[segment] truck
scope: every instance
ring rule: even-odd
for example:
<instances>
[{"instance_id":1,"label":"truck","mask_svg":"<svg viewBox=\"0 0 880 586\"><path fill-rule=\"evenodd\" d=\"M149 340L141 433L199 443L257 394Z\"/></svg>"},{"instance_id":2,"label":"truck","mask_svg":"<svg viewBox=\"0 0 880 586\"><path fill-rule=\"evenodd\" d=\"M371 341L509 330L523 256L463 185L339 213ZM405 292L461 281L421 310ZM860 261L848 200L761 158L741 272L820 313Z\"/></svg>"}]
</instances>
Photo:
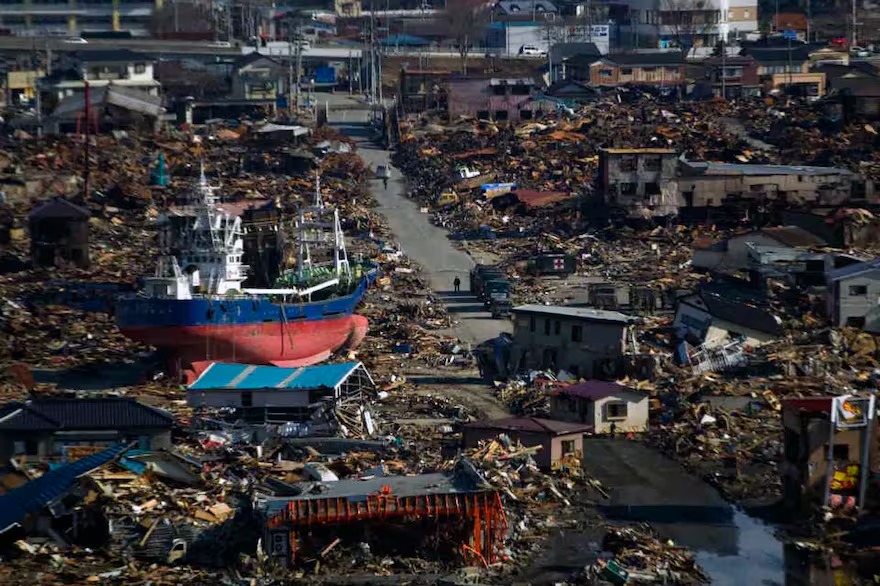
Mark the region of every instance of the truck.
<instances>
[{"instance_id":1,"label":"truck","mask_svg":"<svg viewBox=\"0 0 880 586\"><path fill-rule=\"evenodd\" d=\"M536 276L553 275L565 278L576 272L576 259L573 255L561 253L546 253L537 255L528 261L527 270L528 273Z\"/></svg>"},{"instance_id":2,"label":"truck","mask_svg":"<svg viewBox=\"0 0 880 586\"><path fill-rule=\"evenodd\" d=\"M455 191L449 190L444 190L435 200L434 204L436 208L441 209L447 208L456 205L460 202L460 197Z\"/></svg>"},{"instance_id":3,"label":"truck","mask_svg":"<svg viewBox=\"0 0 880 586\"><path fill-rule=\"evenodd\" d=\"M509 317L511 308L511 285L504 272L497 267L490 265L477 265L470 273L470 291L481 300L491 313L493 318Z\"/></svg>"}]
</instances>

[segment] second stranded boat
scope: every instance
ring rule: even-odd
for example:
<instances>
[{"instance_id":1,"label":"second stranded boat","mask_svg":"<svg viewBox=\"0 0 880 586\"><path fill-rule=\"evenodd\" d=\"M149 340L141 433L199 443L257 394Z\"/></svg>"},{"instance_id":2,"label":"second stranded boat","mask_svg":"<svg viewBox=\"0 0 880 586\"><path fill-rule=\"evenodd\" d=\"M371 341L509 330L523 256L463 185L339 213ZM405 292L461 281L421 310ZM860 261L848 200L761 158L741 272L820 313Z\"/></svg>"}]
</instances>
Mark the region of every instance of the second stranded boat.
<instances>
[{"instance_id":1,"label":"second stranded boat","mask_svg":"<svg viewBox=\"0 0 880 586\"><path fill-rule=\"evenodd\" d=\"M160 255L155 276L144 278L141 292L117 300L116 319L120 331L129 338L159 348L174 357L176 367L190 379L202 372L212 360L285 366L307 366L327 359L336 349L357 347L364 339L368 326L367 319L353 312L377 272L376 266L349 262L337 209L323 205L318 184L314 205L301 207L298 219L297 269L283 273L273 289L243 289L247 268L242 264L243 246L241 219L224 213L202 170L198 184L185 209L165 212L158 219Z\"/></svg>"}]
</instances>

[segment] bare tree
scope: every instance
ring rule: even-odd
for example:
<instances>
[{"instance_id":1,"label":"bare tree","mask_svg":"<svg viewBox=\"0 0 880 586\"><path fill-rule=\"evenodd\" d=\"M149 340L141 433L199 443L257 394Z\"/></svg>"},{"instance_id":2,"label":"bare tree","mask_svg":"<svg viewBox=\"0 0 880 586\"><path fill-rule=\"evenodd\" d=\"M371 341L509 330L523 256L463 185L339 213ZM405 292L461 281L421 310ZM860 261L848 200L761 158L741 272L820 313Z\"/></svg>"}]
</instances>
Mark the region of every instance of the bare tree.
<instances>
[{"instance_id":1,"label":"bare tree","mask_svg":"<svg viewBox=\"0 0 880 586\"><path fill-rule=\"evenodd\" d=\"M489 19L489 8L485 3L479 0L447 0L445 9L441 18L447 36L456 43L462 62L462 72L467 74L467 59L474 41L482 38L485 34L485 27Z\"/></svg>"},{"instance_id":2,"label":"bare tree","mask_svg":"<svg viewBox=\"0 0 880 586\"><path fill-rule=\"evenodd\" d=\"M712 0L663 0L660 16L660 24L671 28L673 38L676 44L686 57L695 45L696 37L709 31L716 22L719 14L718 10L714 8Z\"/></svg>"}]
</instances>

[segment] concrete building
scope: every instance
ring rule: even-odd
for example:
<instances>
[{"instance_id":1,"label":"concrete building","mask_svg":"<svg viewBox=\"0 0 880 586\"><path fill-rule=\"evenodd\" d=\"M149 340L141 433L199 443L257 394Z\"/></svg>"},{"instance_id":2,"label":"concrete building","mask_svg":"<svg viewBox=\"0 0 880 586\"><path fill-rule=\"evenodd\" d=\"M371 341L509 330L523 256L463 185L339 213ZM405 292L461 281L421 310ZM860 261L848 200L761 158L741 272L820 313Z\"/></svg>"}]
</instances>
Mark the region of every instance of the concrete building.
<instances>
[{"instance_id":1,"label":"concrete building","mask_svg":"<svg viewBox=\"0 0 880 586\"><path fill-rule=\"evenodd\" d=\"M871 261L854 264L830 271L826 275L826 312L833 326L840 327L847 326L860 328L873 333L880 333L880 258Z\"/></svg>"},{"instance_id":2,"label":"concrete building","mask_svg":"<svg viewBox=\"0 0 880 586\"><path fill-rule=\"evenodd\" d=\"M764 228L737 235L721 241L703 240L695 243L692 261L693 268L709 271L738 271L750 269L751 265L749 258L749 245L796 249L801 248L807 249L828 245L823 239L802 228L795 226L781 226Z\"/></svg>"},{"instance_id":3,"label":"concrete building","mask_svg":"<svg viewBox=\"0 0 880 586\"><path fill-rule=\"evenodd\" d=\"M580 458L583 454L583 434L592 431L592 425L532 417L510 417L503 419L471 422L462 426L462 445L466 449L475 447L480 441L493 439L502 433L528 447L542 447L533 457L540 468L547 471L557 468L567 457Z\"/></svg>"},{"instance_id":4,"label":"concrete building","mask_svg":"<svg viewBox=\"0 0 880 586\"><path fill-rule=\"evenodd\" d=\"M514 329L511 353L511 372L527 369L564 369L576 377L593 378L595 372L600 372L603 361L618 359L624 355L627 339L629 316L616 312L577 307L530 305L523 305L513 309L514 319Z\"/></svg>"},{"instance_id":5,"label":"concrete building","mask_svg":"<svg viewBox=\"0 0 880 586\"><path fill-rule=\"evenodd\" d=\"M842 168L786 165L767 165L680 161L677 185L683 205L696 219L701 213L704 217L713 208L740 216L752 207L752 212L757 212L758 205L792 209L807 206L836 205L873 198L873 186L851 171Z\"/></svg>"},{"instance_id":6,"label":"concrete building","mask_svg":"<svg viewBox=\"0 0 880 586\"><path fill-rule=\"evenodd\" d=\"M405 114L429 112L446 112L448 108L448 82L453 74L447 70L402 69L399 76L398 101Z\"/></svg>"},{"instance_id":7,"label":"concrete building","mask_svg":"<svg viewBox=\"0 0 880 586\"><path fill-rule=\"evenodd\" d=\"M733 341L742 341L744 345L754 347L776 340L783 332L781 320L767 309L750 302L726 297L707 290L682 298L679 302L672 328L682 333L684 339L692 340L706 348L718 347Z\"/></svg>"},{"instance_id":8,"label":"concrete building","mask_svg":"<svg viewBox=\"0 0 880 586\"><path fill-rule=\"evenodd\" d=\"M618 25L616 33L622 49L646 47L688 49L688 58L707 56L721 38L725 36L730 40L743 38L759 31L757 0L709 0L699 3L672 2L668 0L602 0L599 5L607 8L609 18ZM726 3L727 9L726 16L721 9Z\"/></svg>"},{"instance_id":9,"label":"concrete building","mask_svg":"<svg viewBox=\"0 0 880 586\"><path fill-rule=\"evenodd\" d=\"M599 174L600 189L606 205L630 217L670 216L677 214L680 204L676 179L678 163L678 153L672 149L652 148L635 149L625 148L609 148L600 151Z\"/></svg>"},{"instance_id":10,"label":"concrete building","mask_svg":"<svg viewBox=\"0 0 880 586\"><path fill-rule=\"evenodd\" d=\"M108 0L88 0L84 1L64 0L10 0L0 4L0 28L8 29L17 36L54 36L79 35L83 32L129 31L134 36L149 36L151 21L155 13L163 7L165 0L130 1Z\"/></svg>"},{"instance_id":11,"label":"concrete building","mask_svg":"<svg viewBox=\"0 0 880 586\"><path fill-rule=\"evenodd\" d=\"M508 79L485 77L467 76L467 77L451 77L448 82L448 112L451 120L462 116L494 120L498 122L515 122L532 119L543 106L532 99L539 93L539 86L533 78L512 78Z\"/></svg>"},{"instance_id":12,"label":"concrete building","mask_svg":"<svg viewBox=\"0 0 880 586\"><path fill-rule=\"evenodd\" d=\"M28 215L28 219L31 242L31 261L34 267L53 267L61 263L69 263L85 269L90 265L89 250L89 211L65 199L58 197L47 202L35 209Z\"/></svg>"},{"instance_id":13,"label":"concrete building","mask_svg":"<svg viewBox=\"0 0 880 586\"><path fill-rule=\"evenodd\" d=\"M590 380L585 382L561 388L553 392L551 399L550 416L554 419L580 422L591 426L593 433L604 434L610 432L610 426L614 423L616 432L642 432L648 429L649 403L647 394L616 383L596 380Z\"/></svg>"},{"instance_id":14,"label":"concrete building","mask_svg":"<svg viewBox=\"0 0 880 586\"><path fill-rule=\"evenodd\" d=\"M6 404L0 408L0 463L6 464L12 456L40 459L76 459L75 452L84 448L106 447L121 443L136 442L139 449L156 450L171 447L171 430L175 419L168 413L140 403L132 399L111 397L80 399L56 398L47 397Z\"/></svg>"}]
</instances>

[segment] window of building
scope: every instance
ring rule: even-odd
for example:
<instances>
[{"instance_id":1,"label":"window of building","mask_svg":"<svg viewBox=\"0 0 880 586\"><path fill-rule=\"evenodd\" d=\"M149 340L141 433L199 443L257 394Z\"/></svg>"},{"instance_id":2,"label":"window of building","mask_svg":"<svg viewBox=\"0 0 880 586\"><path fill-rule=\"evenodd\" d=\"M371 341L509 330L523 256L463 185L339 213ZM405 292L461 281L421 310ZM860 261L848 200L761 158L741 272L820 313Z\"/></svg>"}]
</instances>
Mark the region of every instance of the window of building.
<instances>
[{"instance_id":1,"label":"window of building","mask_svg":"<svg viewBox=\"0 0 880 586\"><path fill-rule=\"evenodd\" d=\"M659 171L661 167L661 158L652 156L653 157L644 157L644 166L645 170L650 171Z\"/></svg>"},{"instance_id":2,"label":"window of building","mask_svg":"<svg viewBox=\"0 0 880 586\"><path fill-rule=\"evenodd\" d=\"M521 121L522 120L532 120L533 116L533 112L529 109L523 109L519 111Z\"/></svg>"},{"instance_id":3,"label":"window of building","mask_svg":"<svg viewBox=\"0 0 880 586\"><path fill-rule=\"evenodd\" d=\"M564 456L575 452L575 440L563 440L561 443L561 447L562 455Z\"/></svg>"},{"instance_id":4,"label":"window of building","mask_svg":"<svg viewBox=\"0 0 880 586\"><path fill-rule=\"evenodd\" d=\"M628 196L636 195L637 191L637 183L627 182L619 184L620 194Z\"/></svg>"},{"instance_id":5,"label":"window of building","mask_svg":"<svg viewBox=\"0 0 880 586\"><path fill-rule=\"evenodd\" d=\"M488 120L490 116L488 110L478 110L476 114L478 119L483 120Z\"/></svg>"},{"instance_id":6,"label":"window of building","mask_svg":"<svg viewBox=\"0 0 880 586\"><path fill-rule=\"evenodd\" d=\"M145 73L146 69L146 64L144 63L135 63L134 68L135 73L137 74L141 74Z\"/></svg>"},{"instance_id":7,"label":"window of building","mask_svg":"<svg viewBox=\"0 0 880 586\"><path fill-rule=\"evenodd\" d=\"M508 119L508 111L506 110L499 110L495 111L494 119L497 121L507 121Z\"/></svg>"},{"instance_id":8,"label":"window of building","mask_svg":"<svg viewBox=\"0 0 880 586\"><path fill-rule=\"evenodd\" d=\"M642 70L645 73L651 73L655 72L657 68L655 67L643 67Z\"/></svg>"},{"instance_id":9,"label":"window of building","mask_svg":"<svg viewBox=\"0 0 880 586\"><path fill-rule=\"evenodd\" d=\"M636 157L632 156L624 156L620 160L619 168L621 172L632 172L636 171L637 166L637 162Z\"/></svg>"},{"instance_id":10,"label":"window of building","mask_svg":"<svg viewBox=\"0 0 880 586\"><path fill-rule=\"evenodd\" d=\"M252 391L243 391L241 395L241 407L253 407L253 400Z\"/></svg>"},{"instance_id":11,"label":"window of building","mask_svg":"<svg viewBox=\"0 0 880 586\"><path fill-rule=\"evenodd\" d=\"M506 95L507 91L507 87L503 85L496 85L492 86L492 91L494 95L498 96L502 96Z\"/></svg>"},{"instance_id":12,"label":"window of building","mask_svg":"<svg viewBox=\"0 0 880 586\"><path fill-rule=\"evenodd\" d=\"M544 326L544 334L546 335L550 335L551 329L551 320L549 319L545 319Z\"/></svg>"},{"instance_id":13,"label":"window of building","mask_svg":"<svg viewBox=\"0 0 880 586\"><path fill-rule=\"evenodd\" d=\"M610 69L600 69L599 72L600 77L605 78L611 78L614 72Z\"/></svg>"},{"instance_id":14,"label":"window of building","mask_svg":"<svg viewBox=\"0 0 880 586\"><path fill-rule=\"evenodd\" d=\"M661 191L660 184L656 182L649 182L645 184L645 195L660 195Z\"/></svg>"},{"instance_id":15,"label":"window of building","mask_svg":"<svg viewBox=\"0 0 880 586\"><path fill-rule=\"evenodd\" d=\"M628 405L624 402L609 402L606 407L607 419L610 420L619 420L627 418L627 411Z\"/></svg>"},{"instance_id":16,"label":"window of building","mask_svg":"<svg viewBox=\"0 0 880 586\"><path fill-rule=\"evenodd\" d=\"M535 332L536 330L536 320L535 316L530 316L530 321L529 326L530 332Z\"/></svg>"},{"instance_id":17,"label":"window of building","mask_svg":"<svg viewBox=\"0 0 880 586\"><path fill-rule=\"evenodd\" d=\"M864 316L860 317L851 316L846 319L846 326L850 327L859 328L863 328L865 325L865 321L866 321Z\"/></svg>"},{"instance_id":18,"label":"window of building","mask_svg":"<svg viewBox=\"0 0 880 586\"><path fill-rule=\"evenodd\" d=\"M554 334L558 336L561 332L561 321L557 320L556 320L554 324Z\"/></svg>"},{"instance_id":19,"label":"window of building","mask_svg":"<svg viewBox=\"0 0 880 586\"><path fill-rule=\"evenodd\" d=\"M525 95L529 95L530 91L529 85L519 84L512 86L511 91L512 95L518 95L520 96Z\"/></svg>"},{"instance_id":20,"label":"window of building","mask_svg":"<svg viewBox=\"0 0 880 586\"><path fill-rule=\"evenodd\" d=\"M746 9L743 12L744 19L745 18L750 18L751 16L750 10Z\"/></svg>"},{"instance_id":21,"label":"window of building","mask_svg":"<svg viewBox=\"0 0 880 586\"><path fill-rule=\"evenodd\" d=\"M832 459L836 461L850 461L849 449L849 445L845 444L835 444L832 448ZM824 453L827 454L828 452L828 445L826 444L824 449Z\"/></svg>"},{"instance_id":22,"label":"window of building","mask_svg":"<svg viewBox=\"0 0 880 586\"><path fill-rule=\"evenodd\" d=\"M581 342L583 337L582 325L573 325L571 332L571 340L574 342Z\"/></svg>"},{"instance_id":23,"label":"window of building","mask_svg":"<svg viewBox=\"0 0 880 586\"><path fill-rule=\"evenodd\" d=\"M867 296L867 285L850 285L849 288L849 296Z\"/></svg>"},{"instance_id":24,"label":"window of building","mask_svg":"<svg viewBox=\"0 0 880 586\"><path fill-rule=\"evenodd\" d=\"M620 69L620 74L623 75L632 75L632 68L628 67L626 67Z\"/></svg>"}]
</instances>

